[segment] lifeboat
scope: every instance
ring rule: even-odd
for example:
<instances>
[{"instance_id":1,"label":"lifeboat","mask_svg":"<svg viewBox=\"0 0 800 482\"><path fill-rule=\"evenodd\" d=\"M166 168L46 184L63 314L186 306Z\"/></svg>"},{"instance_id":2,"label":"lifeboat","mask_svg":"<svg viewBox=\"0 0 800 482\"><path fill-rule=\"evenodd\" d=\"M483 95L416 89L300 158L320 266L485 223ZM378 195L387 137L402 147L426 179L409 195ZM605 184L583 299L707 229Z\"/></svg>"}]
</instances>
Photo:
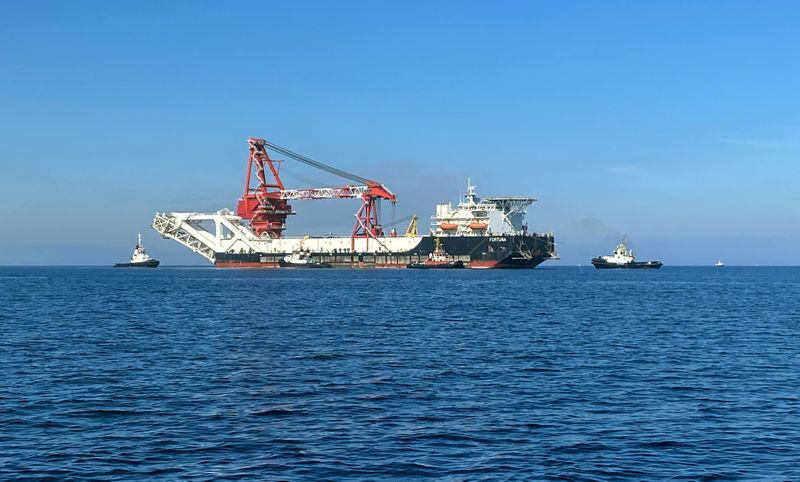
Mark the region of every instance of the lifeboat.
<instances>
[{"instance_id":1,"label":"lifeboat","mask_svg":"<svg viewBox=\"0 0 800 482\"><path fill-rule=\"evenodd\" d=\"M470 228L474 230L483 230L487 229L488 225L487 223L479 222L471 222L469 225Z\"/></svg>"},{"instance_id":2,"label":"lifeboat","mask_svg":"<svg viewBox=\"0 0 800 482\"><path fill-rule=\"evenodd\" d=\"M458 227L458 225L453 223L440 223L439 227L443 230L456 230Z\"/></svg>"}]
</instances>

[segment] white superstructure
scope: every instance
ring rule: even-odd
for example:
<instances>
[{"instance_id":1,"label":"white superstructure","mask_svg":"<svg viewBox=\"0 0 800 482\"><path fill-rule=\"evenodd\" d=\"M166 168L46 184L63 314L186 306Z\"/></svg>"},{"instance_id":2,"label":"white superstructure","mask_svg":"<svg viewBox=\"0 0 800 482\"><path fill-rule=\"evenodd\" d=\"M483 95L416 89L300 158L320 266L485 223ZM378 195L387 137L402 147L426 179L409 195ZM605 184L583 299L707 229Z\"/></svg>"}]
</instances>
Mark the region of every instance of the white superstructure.
<instances>
[{"instance_id":1,"label":"white superstructure","mask_svg":"<svg viewBox=\"0 0 800 482\"><path fill-rule=\"evenodd\" d=\"M138 240L137 244L134 249L133 253L130 259L130 264L139 264L148 262L152 259L146 252L144 248L142 242L141 235L139 232L138 236Z\"/></svg>"},{"instance_id":2,"label":"white superstructure","mask_svg":"<svg viewBox=\"0 0 800 482\"><path fill-rule=\"evenodd\" d=\"M459 202L454 210L451 203L436 204L436 214L432 216L431 233L437 236L474 236L497 235L518 235L527 233L527 227L523 222L526 213L525 208L535 202L536 198L512 196L479 198L476 194L476 188L467 178L467 190L463 202Z\"/></svg>"},{"instance_id":3,"label":"white superstructure","mask_svg":"<svg viewBox=\"0 0 800 482\"><path fill-rule=\"evenodd\" d=\"M290 264L295 265L310 265L316 263L310 253L305 251L300 251L284 256L283 261Z\"/></svg>"},{"instance_id":4,"label":"white superstructure","mask_svg":"<svg viewBox=\"0 0 800 482\"><path fill-rule=\"evenodd\" d=\"M635 257L634 252L626 248L624 242L617 245L613 252L611 256L601 256L600 258L609 263L613 264L617 264L621 265L631 263L635 261Z\"/></svg>"}]
</instances>

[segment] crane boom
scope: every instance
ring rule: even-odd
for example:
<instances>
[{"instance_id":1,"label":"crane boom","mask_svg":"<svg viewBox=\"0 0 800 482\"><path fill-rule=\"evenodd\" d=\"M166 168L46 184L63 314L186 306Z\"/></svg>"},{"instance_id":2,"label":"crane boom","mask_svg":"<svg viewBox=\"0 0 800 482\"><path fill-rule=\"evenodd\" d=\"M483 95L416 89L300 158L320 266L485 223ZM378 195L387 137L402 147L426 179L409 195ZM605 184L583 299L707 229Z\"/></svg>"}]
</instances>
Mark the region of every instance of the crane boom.
<instances>
[{"instance_id":1,"label":"crane boom","mask_svg":"<svg viewBox=\"0 0 800 482\"><path fill-rule=\"evenodd\" d=\"M316 199L356 198L360 198L370 190L369 186L345 186L343 187L309 188L303 189L297 189L283 190L279 191L281 199L291 200L295 199L299 200Z\"/></svg>"},{"instance_id":2,"label":"crane boom","mask_svg":"<svg viewBox=\"0 0 800 482\"><path fill-rule=\"evenodd\" d=\"M384 235L379 220L379 201L385 199L394 203L397 197L383 184L322 163L260 138L249 138L248 143L250 150L244 193L237 206L238 216L249 220L254 232L260 236L267 235L280 239L288 215L294 214L287 200L299 200L348 198L362 198L362 205L356 214L356 221L351 238L354 247L356 238L367 238L367 248L369 239ZM272 161L266 149L267 147L292 159L318 169L361 184L357 186L349 185L341 187L323 188L286 189L279 175L279 161ZM250 183L255 179L256 185Z\"/></svg>"}]
</instances>

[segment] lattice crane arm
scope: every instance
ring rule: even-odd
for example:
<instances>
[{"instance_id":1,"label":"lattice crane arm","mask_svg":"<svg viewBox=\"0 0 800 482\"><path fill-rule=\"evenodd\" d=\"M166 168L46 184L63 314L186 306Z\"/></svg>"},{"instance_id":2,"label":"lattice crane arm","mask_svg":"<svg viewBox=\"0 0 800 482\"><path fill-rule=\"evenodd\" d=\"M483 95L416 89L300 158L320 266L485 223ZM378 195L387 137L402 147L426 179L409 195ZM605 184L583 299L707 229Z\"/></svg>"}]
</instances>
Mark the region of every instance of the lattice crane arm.
<instances>
[{"instance_id":1,"label":"lattice crane arm","mask_svg":"<svg viewBox=\"0 0 800 482\"><path fill-rule=\"evenodd\" d=\"M260 138L249 138L248 143L250 152L243 196L238 202L237 213L241 218L249 220L253 231L260 236L281 237L287 216L294 213L287 201L292 200L348 198L362 198L362 206L356 214L356 221L352 236L354 248L356 238L376 238L384 233L379 220L379 200L385 199L396 203L396 195L381 183L353 174L312 159ZM270 158L267 147L290 158L318 169L361 184L330 188L286 189L280 177L276 162Z\"/></svg>"},{"instance_id":2,"label":"lattice crane arm","mask_svg":"<svg viewBox=\"0 0 800 482\"><path fill-rule=\"evenodd\" d=\"M392 201L396 201L396 196L384 186L380 183L328 165L297 153L268 141L262 140L264 145L274 151L282 154L297 161L321 170L355 182L363 183L369 189L360 194ZM353 196L338 196L334 195L329 197L300 197L291 199L321 199L337 197L355 197ZM304 191L319 190L317 189L305 189ZM349 187L341 188L346 189Z\"/></svg>"},{"instance_id":3,"label":"lattice crane arm","mask_svg":"<svg viewBox=\"0 0 800 482\"><path fill-rule=\"evenodd\" d=\"M342 187L313 188L297 189L288 189L280 190L280 198L289 200L326 199L349 198L359 198L370 191L369 186L346 186Z\"/></svg>"}]
</instances>

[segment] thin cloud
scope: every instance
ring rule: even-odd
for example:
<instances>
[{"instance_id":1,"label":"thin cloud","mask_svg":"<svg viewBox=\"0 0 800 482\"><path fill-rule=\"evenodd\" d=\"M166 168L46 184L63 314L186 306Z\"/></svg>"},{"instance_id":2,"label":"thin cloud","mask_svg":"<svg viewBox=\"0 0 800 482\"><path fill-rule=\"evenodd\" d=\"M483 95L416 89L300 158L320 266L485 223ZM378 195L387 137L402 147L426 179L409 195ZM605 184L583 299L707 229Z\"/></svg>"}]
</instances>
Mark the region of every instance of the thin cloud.
<instances>
[{"instance_id":1,"label":"thin cloud","mask_svg":"<svg viewBox=\"0 0 800 482\"><path fill-rule=\"evenodd\" d=\"M622 165L618 166L614 166L606 167L605 170L607 173L621 175L625 175L638 174L642 172L642 170L639 166L633 165Z\"/></svg>"},{"instance_id":2,"label":"thin cloud","mask_svg":"<svg viewBox=\"0 0 800 482\"><path fill-rule=\"evenodd\" d=\"M724 138L719 140L721 142L732 144L749 146L752 147L778 148L795 146L796 142L751 139L740 139Z\"/></svg>"}]
</instances>

